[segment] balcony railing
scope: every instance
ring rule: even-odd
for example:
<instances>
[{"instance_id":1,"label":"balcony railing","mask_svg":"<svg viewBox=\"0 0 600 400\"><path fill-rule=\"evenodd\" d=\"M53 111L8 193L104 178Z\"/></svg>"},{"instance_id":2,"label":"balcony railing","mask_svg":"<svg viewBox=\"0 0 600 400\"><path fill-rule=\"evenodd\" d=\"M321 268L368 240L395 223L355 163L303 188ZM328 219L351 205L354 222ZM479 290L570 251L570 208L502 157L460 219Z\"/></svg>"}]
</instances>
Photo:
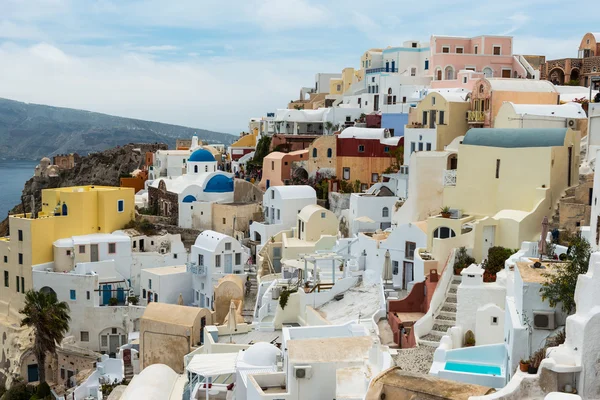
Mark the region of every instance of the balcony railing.
<instances>
[{"instance_id":1,"label":"balcony railing","mask_svg":"<svg viewBox=\"0 0 600 400\"><path fill-rule=\"evenodd\" d=\"M397 73L398 72L398 68L388 68L382 67L380 68L371 68L366 70L366 74L371 74L383 72L393 73Z\"/></svg>"},{"instance_id":2,"label":"balcony railing","mask_svg":"<svg viewBox=\"0 0 600 400\"><path fill-rule=\"evenodd\" d=\"M468 122L471 123L483 123L485 120L485 113L482 111L468 111Z\"/></svg>"},{"instance_id":3,"label":"balcony railing","mask_svg":"<svg viewBox=\"0 0 600 400\"><path fill-rule=\"evenodd\" d=\"M196 263L187 263L186 266L187 271L192 273L193 274L204 276L206 275L206 267L203 265L199 265Z\"/></svg>"},{"instance_id":4,"label":"balcony railing","mask_svg":"<svg viewBox=\"0 0 600 400\"><path fill-rule=\"evenodd\" d=\"M456 186L456 178L457 174L456 173L457 170L446 170L445 169L443 178L444 184L444 186Z\"/></svg>"}]
</instances>

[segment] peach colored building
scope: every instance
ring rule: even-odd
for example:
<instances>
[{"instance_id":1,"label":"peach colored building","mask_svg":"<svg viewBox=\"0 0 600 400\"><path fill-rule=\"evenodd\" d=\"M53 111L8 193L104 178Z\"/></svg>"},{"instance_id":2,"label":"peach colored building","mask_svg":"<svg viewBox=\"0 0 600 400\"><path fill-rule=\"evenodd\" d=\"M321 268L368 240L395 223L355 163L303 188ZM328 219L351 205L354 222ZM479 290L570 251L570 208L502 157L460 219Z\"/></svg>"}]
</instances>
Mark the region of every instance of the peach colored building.
<instances>
[{"instance_id":1,"label":"peach colored building","mask_svg":"<svg viewBox=\"0 0 600 400\"><path fill-rule=\"evenodd\" d=\"M292 166L293 162L300 162L308 160L308 149L290 152L290 153L273 152L264 157L263 161L262 178L260 184L260 189L265 190L272 186L279 186L286 185L291 179Z\"/></svg>"},{"instance_id":2,"label":"peach colored building","mask_svg":"<svg viewBox=\"0 0 600 400\"><path fill-rule=\"evenodd\" d=\"M470 126L477 127L494 127L495 119L501 107L504 102L511 102L515 104L542 104L555 105L559 104L559 94L553 84L547 81L513 79L493 78L482 78L476 82L471 94L471 111L468 112L468 121Z\"/></svg>"},{"instance_id":3,"label":"peach colored building","mask_svg":"<svg viewBox=\"0 0 600 400\"><path fill-rule=\"evenodd\" d=\"M439 36L433 35L430 40L431 55L430 60L430 69L433 74L432 88L456 87L463 86L462 82L469 77L462 77L458 81L458 72L464 70L480 73L487 77L520 78L528 78L528 72L523 63L527 63L513 54L512 36L480 36L471 38Z\"/></svg>"}]
</instances>

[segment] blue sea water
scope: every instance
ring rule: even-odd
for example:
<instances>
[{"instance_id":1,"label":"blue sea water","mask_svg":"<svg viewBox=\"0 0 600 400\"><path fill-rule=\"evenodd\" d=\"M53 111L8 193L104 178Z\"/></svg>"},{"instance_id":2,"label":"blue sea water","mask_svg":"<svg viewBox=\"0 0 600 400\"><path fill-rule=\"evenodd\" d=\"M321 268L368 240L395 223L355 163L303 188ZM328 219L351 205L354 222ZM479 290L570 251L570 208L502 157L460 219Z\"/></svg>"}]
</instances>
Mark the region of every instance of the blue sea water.
<instances>
[{"instance_id":1,"label":"blue sea water","mask_svg":"<svg viewBox=\"0 0 600 400\"><path fill-rule=\"evenodd\" d=\"M8 211L21 201L21 195L25 182L31 178L34 174L34 169L38 162L34 161L10 160L0 160L0 220L3 220L7 215Z\"/></svg>"}]
</instances>

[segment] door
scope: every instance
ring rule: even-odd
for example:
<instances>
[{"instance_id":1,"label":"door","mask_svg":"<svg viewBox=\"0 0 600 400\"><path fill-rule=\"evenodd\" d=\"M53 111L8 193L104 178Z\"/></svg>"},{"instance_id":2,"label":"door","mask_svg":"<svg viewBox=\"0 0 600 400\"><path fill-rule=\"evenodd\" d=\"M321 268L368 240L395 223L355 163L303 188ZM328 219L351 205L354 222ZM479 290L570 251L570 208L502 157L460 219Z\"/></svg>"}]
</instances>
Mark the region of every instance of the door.
<instances>
[{"instance_id":1,"label":"door","mask_svg":"<svg viewBox=\"0 0 600 400\"><path fill-rule=\"evenodd\" d=\"M233 272L232 267L232 254L225 254L224 261L225 272L226 274L230 274Z\"/></svg>"},{"instance_id":2,"label":"door","mask_svg":"<svg viewBox=\"0 0 600 400\"><path fill-rule=\"evenodd\" d=\"M125 293L124 289L119 287L118 289L117 287L117 299L120 305L121 304L125 303Z\"/></svg>"},{"instance_id":3,"label":"door","mask_svg":"<svg viewBox=\"0 0 600 400\"><path fill-rule=\"evenodd\" d=\"M437 70L437 79L438 81L442 80L442 73L441 69L439 70Z\"/></svg>"},{"instance_id":4,"label":"door","mask_svg":"<svg viewBox=\"0 0 600 400\"><path fill-rule=\"evenodd\" d=\"M142 252L144 251L144 239L140 239L139 242L139 251Z\"/></svg>"},{"instance_id":5,"label":"door","mask_svg":"<svg viewBox=\"0 0 600 400\"><path fill-rule=\"evenodd\" d=\"M202 317L201 319L200 334L200 344L201 346L204 342L204 338L203 340L204 334L204 329L206 325L206 317Z\"/></svg>"},{"instance_id":6,"label":"door","mask_svg":"<svg viewBox=\"0 0 600 400\"><path fill-rule=\"evenodd\" d=\"M103 285L103 305L107 305L109 304L112 292L112 288L111 285Z\"/></svg>"},{"instance_id":7,"label":"door","mask_svg":"<svg viewBox=\"0 0 600 400\"><path fill-rule=\"evenodd\" d=\"M407 283L413 281L414 277L414 264L411 262L404 262L403 265L403 277L402 288L403 290L407 290Z\"/></svg>"},{"instance_id":8,"label":"door","mask_svg":"<svg viewBox=\"0 0 600 400\"><path fill-rule=\"evenodd\" d=\"M374 98L374 111L378 111L379 109L379 95L375 95Z\"/></svg>"},{"instance_id":9,"label":"door","mask_svg":"<svg viewBox=\"0 0 600 400\"><path fill-rule=\"evenodd\" d=\"M271 180L267 179L266 184L266 189L269 189L270 185L270 181Z\"/></svg>"},{"instance_id":10,"label":"door","mask_svg":"<svg viewBox=\"0 0 600 400\"><path fill-rule=\"evenodd\" d=\"M115 356L118 351L118 349L120 345L120 336L118 335L109 335L109 355L113 357Z\"/></svg>"},{"instance_id":11,"label":"door","mask_svg":"<svg viewBox=\"0 0 600 400\"><path fill-rule=\"evenodd\" d=\"M485 226L483 230L483 238L482 255L486 260L487 258L488 252L490 248L494 246L495 234L495 226Z\"/></svg>"},{"instance_id":12,"label":"door","mask_svg":"<svg viewBox=\"0 0 600 400\"><path fill-rule=\"evenodd\" d=\"M569 147L568 150L568 175L567 179L568 181L568 185L566 186L570 187L572 182L571 183L572 165L572 147Z\"/></svg>"},{"instance_id":13,"label":"door","mask_svg":"<svg viewBox=\"0 0 600 400\"><path fill-rule=\"evenodd\" d=\"M91 249L91 262L95 262L99 261L98 250L98 244L92 244L90 245Z\"/></svg>"},{"instance_id":14,"label":"door","mask_svg":"<svg viewBox=\"0 0 600 400\"><path fill-rule=\"evenodd\" d=\"M432 110L431 109L430 114L429 128L433 129L434 127L435 129L436 119L437 114L436 110Z\"/></svg>"},{"instance_id":15,"label":"door","mask_svg":"<svg viewBox=\"0 0 600 400\"><path fill-rule=\"evenodd\" d=\"M36 382L40 379L39 378L38 364L31 364L27 366L28 376L28 382Z\"/></svg>"},{"instance_id":16,"label":"door","mask_svg":"<svg viewBox=\"0 0 600 400\"><path fill-rule=\"evenodd\" d=\"M276 273L282 272L281 271L281 248L279 247L274 247L273 250L273 266Z\"/></svg>"},{"instance_id":17,"label":"door","mask_svg":"<svg viewBox=\"0 0 600 400\"><path fill-rule=\"evenodd\" d=\"M511 70L502 70L502 78L511 78Z\"/></svg>"}]
</instances>

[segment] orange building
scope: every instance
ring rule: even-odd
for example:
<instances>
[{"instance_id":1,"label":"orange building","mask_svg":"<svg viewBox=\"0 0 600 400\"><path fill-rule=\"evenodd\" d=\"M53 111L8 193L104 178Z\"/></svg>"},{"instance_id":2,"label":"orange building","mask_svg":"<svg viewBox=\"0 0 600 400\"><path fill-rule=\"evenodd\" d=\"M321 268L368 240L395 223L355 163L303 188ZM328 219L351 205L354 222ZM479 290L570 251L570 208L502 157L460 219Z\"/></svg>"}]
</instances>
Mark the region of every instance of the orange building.
<instances>
[{"instance_id":1,"label":"orange building","mask_svg":"<svg viewBox=\"0 0 600 400\"><path fill-rule=\"evenodd\" d=\"M262 178L260 184L260 189L265 190L272 186L280 186L288 184L291 179L292 167L292 163L306 161L308 160L308 149L287 153L273 152L264 157L263 161Z\"/></svg>"},{"instance_id":2,"label":"orange building","mask_svg":"<svg viewBox=\"0 0 600 400\"><path fill-rule=\"evenodd\" d=\"M133 188L135 193L136 193L145 188L145 183L148 178L148 170L139 170L135 176L129 177L124 177L120 178L120 187Z\"/></svg>"}]
</instances>

